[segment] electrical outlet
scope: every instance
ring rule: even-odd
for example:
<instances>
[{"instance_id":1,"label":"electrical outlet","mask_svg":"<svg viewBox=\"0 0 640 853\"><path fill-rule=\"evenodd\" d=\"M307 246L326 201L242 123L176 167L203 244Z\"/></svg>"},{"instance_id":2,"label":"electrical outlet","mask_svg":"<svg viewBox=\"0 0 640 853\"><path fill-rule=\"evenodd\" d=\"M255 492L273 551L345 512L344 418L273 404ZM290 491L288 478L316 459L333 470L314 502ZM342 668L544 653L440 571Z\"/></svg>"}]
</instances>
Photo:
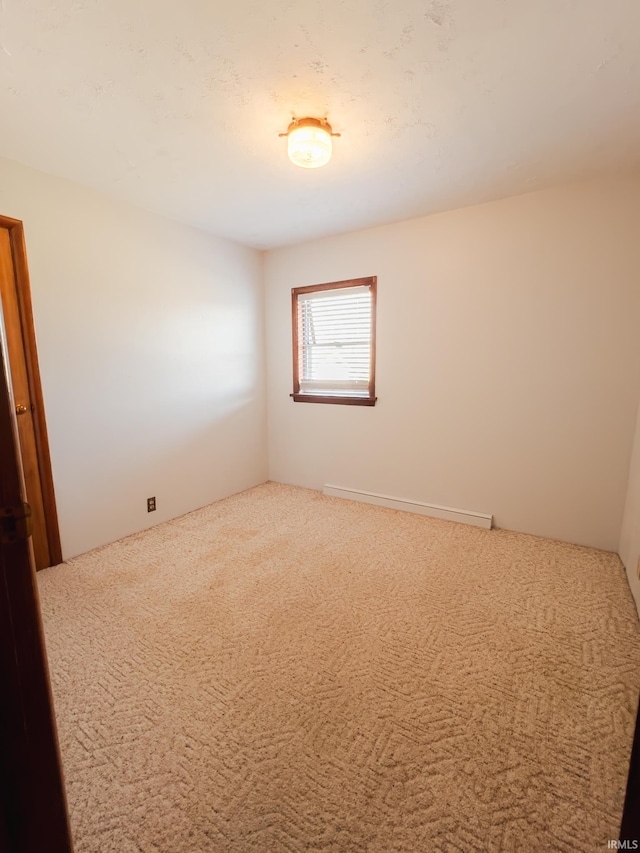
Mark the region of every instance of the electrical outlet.
<instances>
[{"instance_id":1,"label":"electrical outlet","mask_svg":"<svg viewBox=\"0 0 640 853\"><path fill-rule=\"evenodd\" d=\"M639 580L640 578L640 555L638 556L637 565L637 576Z\"/></svg>"},{"instance_id":2,"label":"electrical outlet","mask_svg":"<svg viewBox=\"0 0 640 853\"><path fill-rule=\"evenodd\" d=\"M147 512L151 512L156 510L156 500L155 496L153 497L149 497L147 500Z\"/></svg>"}]
</instances>

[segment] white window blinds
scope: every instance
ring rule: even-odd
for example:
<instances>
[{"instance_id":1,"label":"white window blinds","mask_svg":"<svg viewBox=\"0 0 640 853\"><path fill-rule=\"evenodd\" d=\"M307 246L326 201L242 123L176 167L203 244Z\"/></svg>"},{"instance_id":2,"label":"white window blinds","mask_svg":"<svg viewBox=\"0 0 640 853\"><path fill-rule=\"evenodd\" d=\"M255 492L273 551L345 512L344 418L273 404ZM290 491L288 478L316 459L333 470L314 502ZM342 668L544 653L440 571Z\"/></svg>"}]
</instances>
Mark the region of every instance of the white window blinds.
<instances>
[{"instance_id":1,"label":"white window blinds","mask_svg":"<svg viewBox=\"0 0 640 853\"><path fill-rule=\"evenodd\" d=\"M372 363L372 297L371 288L367 286L353 286L302 293L297 295L298 329L298 364L300 393L310 395L325 395L351 397L369 397Z\"/></svg>"}]
</instances>

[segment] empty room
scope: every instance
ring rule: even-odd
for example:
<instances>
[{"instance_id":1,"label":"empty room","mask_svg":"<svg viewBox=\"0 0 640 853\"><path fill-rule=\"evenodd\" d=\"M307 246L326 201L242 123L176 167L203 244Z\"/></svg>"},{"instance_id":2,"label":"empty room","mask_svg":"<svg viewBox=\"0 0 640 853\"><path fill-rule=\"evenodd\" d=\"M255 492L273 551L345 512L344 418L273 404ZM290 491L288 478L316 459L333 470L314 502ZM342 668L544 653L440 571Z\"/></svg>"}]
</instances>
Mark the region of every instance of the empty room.
<instances>
[{"instance_id":1,"label":"empty room","mask_svg":"<svg viewBox=\"0 0 640 853\"><path fill-rule=\"evenodd\" d=\"M0 5L0 465L1 849L14 853L562 853L640 848L640 759L637 729L640 665L640 7L636 0L238 0L108 0L4 0Z\"/></svg>"}]
</instances>

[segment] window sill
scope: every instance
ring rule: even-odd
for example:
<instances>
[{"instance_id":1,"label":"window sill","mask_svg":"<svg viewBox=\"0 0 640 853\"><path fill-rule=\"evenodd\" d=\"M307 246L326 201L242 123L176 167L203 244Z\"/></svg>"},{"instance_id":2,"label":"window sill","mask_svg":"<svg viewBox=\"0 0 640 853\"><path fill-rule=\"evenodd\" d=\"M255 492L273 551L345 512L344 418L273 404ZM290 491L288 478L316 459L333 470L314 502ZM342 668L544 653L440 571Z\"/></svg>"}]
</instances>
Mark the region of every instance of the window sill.
<instances>
[{"instance_id":1,"label":"window sill","mask_svg":"<svg viewBox=\"0 0 640 853\"><path fill-rule=\"evenodd\" d=\"M295 402L303 402L346 405L363 406L374 406L378 397L353 397L325 395L312 395L306 394L294 393L290 395Z\"/></svg>"}]
</instances>

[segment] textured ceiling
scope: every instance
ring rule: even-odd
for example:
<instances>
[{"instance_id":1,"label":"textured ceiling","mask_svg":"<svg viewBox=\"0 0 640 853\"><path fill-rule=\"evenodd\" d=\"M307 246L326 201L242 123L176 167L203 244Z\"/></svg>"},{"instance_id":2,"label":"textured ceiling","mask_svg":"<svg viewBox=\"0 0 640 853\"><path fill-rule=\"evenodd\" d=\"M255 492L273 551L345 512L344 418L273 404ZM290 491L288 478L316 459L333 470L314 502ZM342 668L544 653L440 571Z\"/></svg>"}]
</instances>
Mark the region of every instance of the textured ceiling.
<instances>
[{"instance_id":1,"label":"textured ceiling","mask_svg":"<svg viewBox=\"0 0 640 853\"><path fill-rule=\"evenodd\" d=\"M263 248L402 219L518 193L601 172L636 167L640 158L640 0L216 0L0 0L0 154L82 183L229 238ZM302 170L288 163L285 140L277 138L293 116L327 116L342 137L334 142L334 160L320 171Z\"/></svg>"}]
</instances>

